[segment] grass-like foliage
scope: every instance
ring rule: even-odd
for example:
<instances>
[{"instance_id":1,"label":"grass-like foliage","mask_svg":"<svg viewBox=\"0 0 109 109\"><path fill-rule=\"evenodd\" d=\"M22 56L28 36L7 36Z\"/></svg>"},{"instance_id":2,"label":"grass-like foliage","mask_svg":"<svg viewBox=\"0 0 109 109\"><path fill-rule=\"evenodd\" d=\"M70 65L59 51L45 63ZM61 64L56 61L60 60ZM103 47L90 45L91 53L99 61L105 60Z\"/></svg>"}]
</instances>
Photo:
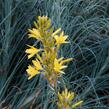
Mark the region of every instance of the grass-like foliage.
<instances>
[{"instance_id":1,"label":"grass-like foliage","mask_svg":"<svg viewBox=\"0 0 109 109\"><path fill-rule=\"evenodd\" d=\"M33 40L28 39L27 33L28 28L33 27L33 21L36 20L37 16L47 15L52 21L54 28L58 28L61 27L69 37L70 44L66 46L62 46L59 55L61 56L74 58L74 61L69 63L68 67L65 71L65 75L63 75L64 80L63 84L59 84L60 88L64 84L66 84L68 89L74 92L78 95L74 102L78 101L81 98L84 102L80 109L108 109L109 107L109 56L109 11L108 13L109 7L109 0L0 0L0 108L21 109L57 109L55 96L53 96L52 89L47 88L47 81L43 80L41 74L32 79L28 81L28 76L26 72L27 67L30 62L27 58L25 51L27 47L26 44L34 44L38 47L41 47L40 43Z\"/></svg>"}]
</instances>

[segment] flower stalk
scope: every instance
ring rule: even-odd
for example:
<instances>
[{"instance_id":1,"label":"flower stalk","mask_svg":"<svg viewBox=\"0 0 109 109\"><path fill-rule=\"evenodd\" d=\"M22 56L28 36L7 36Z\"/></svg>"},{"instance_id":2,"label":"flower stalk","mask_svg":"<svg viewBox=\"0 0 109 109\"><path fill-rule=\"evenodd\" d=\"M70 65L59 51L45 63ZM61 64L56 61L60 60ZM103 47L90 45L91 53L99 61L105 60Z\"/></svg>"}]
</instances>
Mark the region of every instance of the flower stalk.
<instances>
[{"instance_id":1,"label":"flower stalk","mask_svg":"<svg viewBox=\"0 0 109 109\"><path fill-rule=\"evenodd\" d=\"M37 75L43 73L46 79L49 83L55 90L57 94L59 102L58 100L57 105L59 109L64 109L65 106L65 109L70 109L70 107L75 108L73 107L78 107L83 102L77 102L76 104L72 105L71 106L71 102L74 98L74 93L72 92L68 92L67 88L62 94L57 91L56 85L57 87L57 82L58 78L61 78L64 73L65 75L64 69L68 67L66 64L74 59L72 58L65 59L64 57L59 57L58 53L60 49L61 45L69 43L68 39L68 35L66 35L65 36L64 31L60 30L62 29L60 28L55 31L53 27L52 28L51 20L46 16L39 16L37 22L34 22L34 25L35 27L31 29L28 29L28 38L32 38L35 40L36 40L40 41L43 46L44 47L40 48L39 49L34 46L32 46L28 45L29 49L28 47L25 52L27 53L28 57L28 59L33 59L31 65L28 65L27 71L26 69L28 75L29 75L28 79L31 79ZM62 104L65 103L67 104ZM34 60L33 58L34 56ZM63 101L64 100L66 101Z\"/></svg>"}]
</instances>

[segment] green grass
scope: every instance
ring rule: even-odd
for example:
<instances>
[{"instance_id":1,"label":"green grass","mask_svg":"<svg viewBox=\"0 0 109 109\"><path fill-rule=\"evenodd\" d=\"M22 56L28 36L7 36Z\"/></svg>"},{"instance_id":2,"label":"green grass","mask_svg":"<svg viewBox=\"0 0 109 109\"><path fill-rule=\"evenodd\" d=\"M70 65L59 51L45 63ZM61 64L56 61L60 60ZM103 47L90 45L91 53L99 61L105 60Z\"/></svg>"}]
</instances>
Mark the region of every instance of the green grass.
<instances>
[{"instance_id":1,"label":"green grass","mask_svg":"<svg viewBox=\"0 0 109 109\"><path fill-rule=\"evenodd\" d=\"M66 57L73 57L75 60L69 64L69 68L65 70L66 74L63 77L68 88L69 89L76 92L78 95L75 101L81 99L85 101L81 109L109 109L109 71L108 73L109 67L109 11L108 13L109 7L109 0L0 0L0 108L6 107L10 107L12 109L18 109L22 108L24 109L28 109L34 100L34 105L33 109L56 109L56 104L55 99L53 96L52 90L47 85L47 81L43 80L42 75L40 75L29 81L27 79L28 76L26 72L26 69L29 62L25 53L26 44L33 43L35 42L32 40L28 40L27 33L27 29L33 27L33 21L37 19L35 18L40 15L46 15L52 19L53 27L57 28L61 27L65 32L65 33L69 35L70 44L66 46L62 46L59 55L62 55ZM61 84L58 85L61 86ZM49 94L49 96L46 95Z\"/></svg>"}]
</instances>

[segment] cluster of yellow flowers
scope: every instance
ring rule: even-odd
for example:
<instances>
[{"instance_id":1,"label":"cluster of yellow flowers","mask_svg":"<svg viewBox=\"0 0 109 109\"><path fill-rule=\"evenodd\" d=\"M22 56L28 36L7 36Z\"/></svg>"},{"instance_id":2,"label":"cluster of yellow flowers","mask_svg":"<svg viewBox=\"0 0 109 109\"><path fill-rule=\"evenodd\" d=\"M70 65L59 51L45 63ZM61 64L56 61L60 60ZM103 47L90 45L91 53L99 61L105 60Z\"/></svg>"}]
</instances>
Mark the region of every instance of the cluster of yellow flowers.
<instances>
[{"instance_id":1,"label":"cluster of yellow flowers","mask_svg":"<svg viewBox=\"0 0 109 109\"><path fill-rule=\"evenodd\" d=\"M34 22L34 28L28 30L29 32L28 36L30 37L28 38L33 38L41 42L43 46L43 48L39 48L39 49L34 46L32 46L28 45L28 50L27 48L25 52L26 52L28 56L28 59L32 59L30 58L34 57L34 60L32 60L32 65L29 65L27 70L26 70L29 76L28 79L30 79L39 74L42 73L46 76L45 77L49 82L52 87L54 87L56 85L58 77L61 77L62 74L64 74L64 70L67 66L66 63L72 61L72 58L64 59L64 57L59 57L58 54L60 47L62 44L69 43L69 41L67 41L68 36L63 34L65 33L60 28L55 31L54 30L51 23L51 19L50 19L46 16L39 16L37 22ZM70 102L73 97L72 93L68 93L65 89L65 95L63 92L62 95L59 93L58 92L59 100L58 105L59 109L64 109L59 107L63 107L60 104L63 102L63 103L65 102L61 100L64 98L69 99L70 99ZM67 109L71 109L69 108L64 108ZM78 104L78 105L79 106L81 103Z\"/></svg>"},{"instance_id":2,"label":"cluster of yellow flowers","mask_svg":"<svg viewBox=\"0 0 109 109\"><path fill-rule=\"evenodd\" d=\"M58 109L74 109L81 105L83 102L82 100L78 102L76 102L76 103L72 105L72 99L73 101L75 97L75 93L73 92L69 92L68 89L64 89L66 90L61 93L58 92L58 97L59 99L57 103L58 107Z\"/></svg>"}]
</instances>

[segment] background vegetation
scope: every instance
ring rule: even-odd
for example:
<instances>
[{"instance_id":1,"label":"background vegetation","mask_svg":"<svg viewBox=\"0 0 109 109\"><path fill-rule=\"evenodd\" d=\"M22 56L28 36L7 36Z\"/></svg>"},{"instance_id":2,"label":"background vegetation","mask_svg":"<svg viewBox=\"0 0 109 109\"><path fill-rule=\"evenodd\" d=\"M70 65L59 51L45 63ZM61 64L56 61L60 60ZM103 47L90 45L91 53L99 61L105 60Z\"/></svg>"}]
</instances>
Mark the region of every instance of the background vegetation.
<instances>
[{"instance_id":1,"label":"background vegetation","mask_svg":"<svg viewBox=\"0 0 109 109\"><path fill-rule=\"evenodd\" d=\"M64 77L65 82L68 88L78 94L76 100L81 99L85 101L81 109L109 109L109 0L0 0L0 109L4 108L17 109L28 109L33 106L35 106L31 109L56 109L55 103L50 103L54 101L51 91L50 93L45 85L47 85L46 81L42 80L41 75L36 77L30 81L27 80L27 75L26 70L28 63L27 56L25 55L26 43L34 43L33 39L32 41L28 40L27 33L27 29L33 27L33 21L37 19L35 18L40 15L46 15L54 21L52 22L55 28L60 27L65 31L65 33L69 35L70 44L61 48L60 55L64 55L66 57L72 57L76 59L68 65L69 66ZM36 42L37 46L40 46L40 44ZM47 94L49 94L49 99Z\"/></svg>"}]
</instances>

